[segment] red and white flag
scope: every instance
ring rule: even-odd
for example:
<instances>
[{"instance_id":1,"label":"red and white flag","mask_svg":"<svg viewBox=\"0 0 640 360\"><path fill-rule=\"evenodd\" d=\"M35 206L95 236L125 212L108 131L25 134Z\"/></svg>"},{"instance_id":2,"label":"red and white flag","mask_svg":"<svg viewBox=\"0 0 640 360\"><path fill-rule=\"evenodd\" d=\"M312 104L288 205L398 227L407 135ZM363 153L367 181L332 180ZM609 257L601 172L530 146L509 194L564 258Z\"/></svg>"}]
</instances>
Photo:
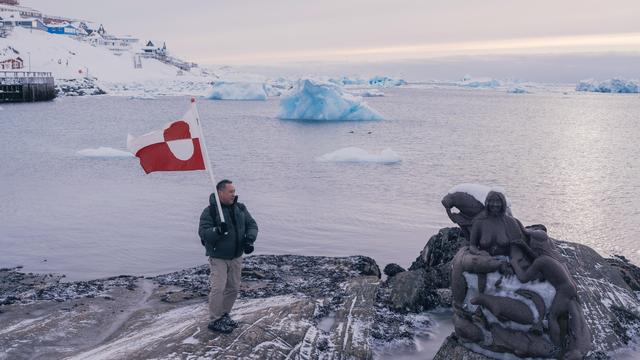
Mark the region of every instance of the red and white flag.
<instances>
[{"instance_id":1,"label":"red and white flag","mask_svg":"<svg viewBox=\"0 0 640 360\"><path fill-rule=\"evenodd\" d=\"M140 163L146 173L157 171L177 171L206 170L205 163L200 140L201 136L199 121L194 102L190 108L181 119L166 125L163 129L150 132L138 137L127 135L127 149L140 159Z\"/></svg>"}]
</instances>

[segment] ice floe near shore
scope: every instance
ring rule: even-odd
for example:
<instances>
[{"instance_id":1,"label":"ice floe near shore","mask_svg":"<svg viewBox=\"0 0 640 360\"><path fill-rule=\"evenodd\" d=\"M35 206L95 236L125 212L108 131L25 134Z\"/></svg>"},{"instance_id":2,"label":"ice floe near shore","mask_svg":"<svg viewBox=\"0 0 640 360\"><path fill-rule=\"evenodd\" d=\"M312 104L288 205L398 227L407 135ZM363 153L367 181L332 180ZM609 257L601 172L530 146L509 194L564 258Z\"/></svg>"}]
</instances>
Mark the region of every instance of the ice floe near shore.
<instances>
[{"instance_id":1,"label":"ice floe near shore","mask_svg":"<svg viewBox=\"0 0 640 360\"><path fill-rule=\"evenodd\" d=\"M342 88L332 83L309 79L301 79L289 95L283 98L280 103L280 113L277 117L281 119L300 120L330 120L334 121L347 120L379 120L383 119L382 115L368 106L362 99L344 92Z\"/></svg>"},{"instance_id":2,"label":"ice floe near shore","mask_svg":"<svg viewBox=\"0 0 640 360\"><path fill-rule=\"evenodd\" d=\"M617 78L613 78L600 82L596 80L592 79L581 80L577 85L575 91L589 92L612 93L640 93L640 82L636 80L628 80Z\"/></svg>"},{"instance_id":3,"label":"ice floe near shore","mask_svg":"<svg viewBox=\"0 0 640 360\"><path fill-rule=\"evenodd\" d=\"M401 162L400 156L389 147L378 154L374 153L370 153L363 149L356 147L348 147L329 153L325 154L317 158L318 161L325 162L352 162L373 163L392 164Z\"/></svg>"},{"instance_id":4,"label":"ice floe near shore","mask_svg":"<svg viewBox=\"0 0 640 360\"><path fill-rule=\"evenodd\" d=\"M77 154L84 157L95 158L129 158L134 156L130 152L116 149L108 147L101 147L97 148L90 148L84 149L77 151Z\"/></svg>"},{"instance_id":5,"label":"ice floe near shore","mask_svg":"<svg viewBox=\"0 0 640 360\"><path fill-rule=\"evenodd\" d=\"M218 81L213 83L211 91L207 96L208 99L219 100L267 100L267 93L265 89L265 85L262 83L246 82L232 82Z\"/></svg>"}]
</instances>

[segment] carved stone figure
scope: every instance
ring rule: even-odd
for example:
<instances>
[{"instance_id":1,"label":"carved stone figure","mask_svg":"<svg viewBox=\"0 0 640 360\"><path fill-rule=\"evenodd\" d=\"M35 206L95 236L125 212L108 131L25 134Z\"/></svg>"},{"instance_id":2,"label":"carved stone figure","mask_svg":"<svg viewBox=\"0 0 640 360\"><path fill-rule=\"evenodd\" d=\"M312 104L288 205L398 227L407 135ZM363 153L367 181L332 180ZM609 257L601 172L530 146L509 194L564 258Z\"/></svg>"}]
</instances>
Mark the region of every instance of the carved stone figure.
<instances>
[{"instance_id":1,"label":"carved stone figure","mask_svg":"<svg viewBox=\"0 0 640 360\"><path fill-rule=\"evenodd\" d=\"M527 253L531 254L535 259L525 272L518 264L514 264L514 270L519 280L524 283L534 280L540 275L554 286L556 293L549 311L549 327L550 337L556 346L562 346L564 337L561 331L561 318L569 317L571 323L575 326L579 326L585 323L581 308L578 302L577 288L566 266L559 261L559 256L555 251L546 233L540 230L530 231L530 247L520 239L513 240L514 244L522 248ZM580 331L582 339L575 339L569 343L578 346L591 338L590 333L572 327L573 332ZM583 356L589 349L570 348L571 353L578 354L582 351ZM571 330L570 335L575 336Z\"/></svg>"},{"instance_id":2,"label":"carved stone figure","mask_svg":"<svg viewBox=\"0 0 640 360\"><path fill-rule=\"evenodd\" d=\"M562 262L546 232L542 230L527 231L520 222L509 213L506 198L501 192L491 191L486 196L484 207L473 219L469 231L470 244L459 249L452 262L451 288L455 331L459 338L472 349L478 345L488 352L500 353L507 352L522 357L561 357L565 359L582 359L591 347L591 335L578 300L577 288L567 268ZM468 219L461 216L470 214L452 203L460 204L464 209L464 201L449 194L442 200L450 218L461 226L468 226ZM460 214L452 214L450 210L453 205L460 210ZM471 204L472 211L478 210Z\"/></svg>"}]
</instances>

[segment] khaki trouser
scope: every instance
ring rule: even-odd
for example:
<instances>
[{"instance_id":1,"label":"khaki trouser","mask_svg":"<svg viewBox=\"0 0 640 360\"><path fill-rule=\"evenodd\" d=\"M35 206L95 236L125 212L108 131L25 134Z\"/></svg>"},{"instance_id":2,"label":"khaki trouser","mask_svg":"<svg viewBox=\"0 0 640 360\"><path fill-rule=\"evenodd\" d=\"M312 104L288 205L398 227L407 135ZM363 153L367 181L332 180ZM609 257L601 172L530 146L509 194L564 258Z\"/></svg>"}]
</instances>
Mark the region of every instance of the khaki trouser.
<instances>
[{"instance_id":1,"label":"khaki trouser","mask_svg":"<svg viewBox=\"0 0 640 360\"><path fill-rule=\"evenodd\" d=\"M209 302L209 316L212 321L220 318L226 313L230 312L237 297L241 279L242 257L231 260L222 259L209 257L210 273L209 281L210 285Z\"/></svg>"}]
</instances>

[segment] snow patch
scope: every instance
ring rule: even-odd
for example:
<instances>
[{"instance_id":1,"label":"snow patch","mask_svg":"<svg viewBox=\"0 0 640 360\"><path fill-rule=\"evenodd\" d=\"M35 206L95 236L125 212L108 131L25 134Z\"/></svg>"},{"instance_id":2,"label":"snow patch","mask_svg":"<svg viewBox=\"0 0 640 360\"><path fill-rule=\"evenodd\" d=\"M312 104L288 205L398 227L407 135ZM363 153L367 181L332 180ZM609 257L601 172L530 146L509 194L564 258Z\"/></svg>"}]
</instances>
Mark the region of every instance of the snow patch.
<instances>
[{"instance_id":1,"label":"snow patch","mask_svg":"<svg viewBox=\"0 0 640 360\"><path fill-rule=\"evenodd\" d=\"M232 82L218 81L213 83L211 91L207 97L208 99L219 100L267 100L267 93L263 83L241 82Z\"/></svg>"},{"instance_id":2,"label":"snow patch","mask_svg":"<svg viewBox=\"0 0 640 360\"><path fill-rule=\"evenodd\" d=\"M360 148L354 147L349 147L341 149L325 154L317 158L318 161L327 162L358 162L373 163L392 164L401 162L400 156L390 148L383 150L380 154L370 153Z\"/></svg>"},{"instance_id":3,"label":"snow patch","mask_svg":"<svg viewBox=\"0 0 640 360\"><path fill-rule=\"evenodd\" d=\"M343 120L379 120L384 119L379 113L372 109L358 97L345 93L341 87L331 83L308 79L300 79L290 95L282 99L280 105L280 110L279 119L304 120L330 120L334 121Z\"/></svg>"},{"instance_id":4,"label":"snow patch","mask_svg":"<svg viewBox=\"0 0 640 360\"><path fill-rule=\"evenodd\" d=\"M108 147L100 147L95 149L89 148L77 151L77 154L81 156L93 158L129 158L135 156L129 152L116 149Z\"/></svg>"}]
</instances>

